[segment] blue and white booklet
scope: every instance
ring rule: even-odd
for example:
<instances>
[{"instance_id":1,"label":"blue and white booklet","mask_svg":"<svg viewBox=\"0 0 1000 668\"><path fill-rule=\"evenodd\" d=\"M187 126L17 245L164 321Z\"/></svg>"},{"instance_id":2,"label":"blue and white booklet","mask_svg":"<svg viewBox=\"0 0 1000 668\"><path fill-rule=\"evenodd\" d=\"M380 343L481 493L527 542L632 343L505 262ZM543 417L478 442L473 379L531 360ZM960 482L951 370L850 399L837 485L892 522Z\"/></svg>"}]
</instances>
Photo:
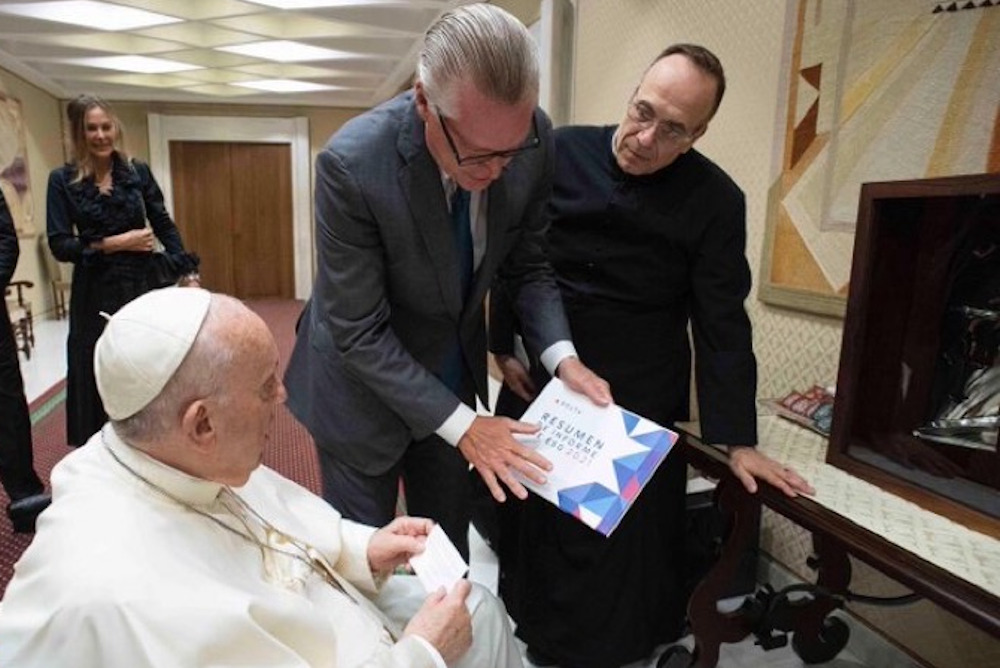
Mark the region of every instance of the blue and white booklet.
<instances>
[{"instance_id":1,"label":"blue and white booklet","mask_svg":"<svg viewBox=\"0 0 1000 668\"><path fill-rule=\"evenodd\" d=\"M519 479L526 487L605 536L611 534L677 440L677 433L616 405L601 407L595 405L586 397L570 390L558 379L554 378L546 386L520 419L525 422L538 424L541 428L534 438L523 442L551 461L553 466L542 486L520 475Z\"/></svg>"}]
</instances>

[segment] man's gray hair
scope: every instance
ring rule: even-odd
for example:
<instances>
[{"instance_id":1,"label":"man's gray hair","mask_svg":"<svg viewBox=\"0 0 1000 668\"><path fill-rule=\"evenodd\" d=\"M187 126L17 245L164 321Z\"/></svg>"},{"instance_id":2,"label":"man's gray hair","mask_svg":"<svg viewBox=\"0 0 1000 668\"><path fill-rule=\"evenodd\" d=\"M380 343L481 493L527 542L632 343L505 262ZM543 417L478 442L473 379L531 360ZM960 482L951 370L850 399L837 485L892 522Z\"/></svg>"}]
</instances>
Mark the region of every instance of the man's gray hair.
<instances>
[{"instance_id":1,"label":"man's gray hair","mask_svg":"<svg viewBox=\"0 0 1000 668\"><path fill-rule=\"evenodd\" d=\"M514 105L530 100L538 100L539 70L536 44L524 25L509 13L495 6L480 3L459 7L445 14L429 28L425 36L417 67L417 79L422 82L427 98L447 115L453 113L453 97L455 85L464 82L472 83L478 92L495 101Z\"/></svg>"},{"instance_id":2,"label":"man's gray hair","mask_svg":"<svg viewBox=\"0 0 1000 668\"><path fill-rule=\"evenodd\" d=\"M127 418L111 422L115 430L123 440L138 443L151 443L171 432L177 427L183 413L191 402L200 398L214 398L222 402L226 400L226 380L238 351L220 325L234 314L246 310L240 301L227 295L213 294L205 319L195 340L180 366L164 387L160 394L139 412Z\"/></svg>"}]
</instances>

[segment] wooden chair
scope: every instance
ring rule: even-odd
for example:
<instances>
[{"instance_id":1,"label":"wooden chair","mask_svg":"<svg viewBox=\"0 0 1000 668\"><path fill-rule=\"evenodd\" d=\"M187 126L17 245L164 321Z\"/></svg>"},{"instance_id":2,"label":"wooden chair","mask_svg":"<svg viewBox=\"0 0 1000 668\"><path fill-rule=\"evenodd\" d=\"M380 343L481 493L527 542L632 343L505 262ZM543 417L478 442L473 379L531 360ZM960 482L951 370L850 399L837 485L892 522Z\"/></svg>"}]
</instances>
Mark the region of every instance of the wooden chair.
<instances>
[{"instance_id":1,"label":"wooden chair","mask_svg":"<svg viewBox=\"0 0 1000 668\"><path fill-rule=\"evenodd\" d=\"M43 256L45 260L46 270L52 292L54 316L58 319L62 319L68 316L67 295L71 289L70 272L68 268L57 260L52 254L47 244L43 243Z\"/></svg>"},{"instance_id":2,"label":"wooden chair","mask_svg":"<svg viewBox=\"0 0 1000 668\"><path fill-rule=\"evenodd\" d=\"M5 297L17 348L30 360L31 350L35 343L33 328L33 315L31 302L27 299L24 291L33 288L34 284L30 281L22 280L15 280L10 283L5 292Z\"/></svg>"}]
</instances>

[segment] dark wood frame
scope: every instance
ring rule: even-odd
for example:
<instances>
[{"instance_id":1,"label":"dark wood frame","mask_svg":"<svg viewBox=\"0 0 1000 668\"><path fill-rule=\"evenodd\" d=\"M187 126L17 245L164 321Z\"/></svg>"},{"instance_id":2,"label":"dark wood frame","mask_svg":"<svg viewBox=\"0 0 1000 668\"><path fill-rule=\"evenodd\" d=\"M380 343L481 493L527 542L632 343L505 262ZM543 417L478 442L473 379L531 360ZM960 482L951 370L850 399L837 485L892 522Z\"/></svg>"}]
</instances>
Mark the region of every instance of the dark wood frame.
<instances>
[{"instance_id":1,"label":"dark wood frame","mask_svg":"<svg viewBox=\"0 0 1000 668\"><path fill-rule=\"evenodd\" d=\"M887 200L913 200L919 210L919 200L940 205L945 201L934 198L965 198L1000 195L1000 174L986 174L923 180L864 184L862 188L850 284L851 290L845 321L832 429L827 455L827 462L932 511L993 537L1000 538L1000 519L899 477L850 455L849 449L858 443L858 431L863 431L866 412L860 405L878 402L885 407L885 421L891 425L915 425L912 405L903 412L887 395L887 387L868 387L861 380L862 374L875 375L861 368L876 349L898 352L901 360L910 333L902 333L909 327L939 327L946 297L944 281L934 284L933 276L926 279L917 306L898 304L917 297L918 287L907 285L882 285L873 280L876 263L886 258L873 258L880 206ZM906 318L906 308L917 308L928 315L920 320L903 320L897 340L887 342L884 328L878 330L873 323L877 319ZM911 385L929 387L933 363L929 360L923 367L916 370ZM942 242L941 238L924 238L899 253L933 252L933 244ZM900 262L898 255L889 261ZM925 331L925 339L932 336Z\"/></svg>"}]
</instances>

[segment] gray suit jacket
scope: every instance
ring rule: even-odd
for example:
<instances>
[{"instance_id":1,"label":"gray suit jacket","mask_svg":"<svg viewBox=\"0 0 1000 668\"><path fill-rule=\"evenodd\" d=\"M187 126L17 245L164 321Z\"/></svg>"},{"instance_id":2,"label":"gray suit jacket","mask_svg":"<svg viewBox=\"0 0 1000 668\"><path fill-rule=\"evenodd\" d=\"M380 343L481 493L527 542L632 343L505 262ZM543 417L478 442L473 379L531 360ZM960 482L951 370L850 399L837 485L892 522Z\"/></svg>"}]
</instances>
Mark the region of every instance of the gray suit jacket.
<instances>
[{"instance_id":1,"label":"gray suit jacket","mask_svg":"<svg viewBox=\"0 0 1000 668\"><path fill-rule=\"evenodd\" d=\"M460 399L439 380L446 361L460 343L464 362L463 401L474 407L474 393L486 401L487 382L484 298L497 272L511 288L527 337L540 351L557 341L571 338L558 291L544 251L545 206L549 195L554 161L551 124L542 111L536 110L542 146L515 157L488 191L487 247L466 302L462 303L457 254L439 169L425 146L423 123L416 112L412 92L406 92L345 124L317 157L315 206L318 265L312 296L300 320L296 343L285 378L290 410L309 430L317 445L369 476L384 473L401 458L410 441L431 435L457 407Z\"/></svg>"}]
</instances>

